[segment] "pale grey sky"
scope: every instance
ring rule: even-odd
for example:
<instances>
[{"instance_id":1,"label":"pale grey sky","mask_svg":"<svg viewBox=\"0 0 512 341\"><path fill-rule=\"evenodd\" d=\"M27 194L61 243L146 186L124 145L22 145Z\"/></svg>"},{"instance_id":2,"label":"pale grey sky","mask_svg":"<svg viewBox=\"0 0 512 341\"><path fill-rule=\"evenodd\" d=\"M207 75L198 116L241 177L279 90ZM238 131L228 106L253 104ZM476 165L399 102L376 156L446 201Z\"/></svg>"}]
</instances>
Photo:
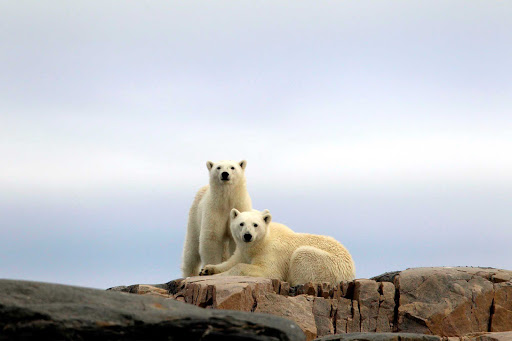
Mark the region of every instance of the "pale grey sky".
<instances>
[{"instance_id":1,"label":"pale grey sky","mask_svg":"<svg viewBox=\"0 0 512 341\"><path fill-rule=\"evenodd\" d=\"M347 246L354 256L358 277L369 277L387 271L416 266L451 265L480 265L512 269L512 212L512 28L512 4L498 1L419 1L415 2L325 1L187 1L72 1L0 1L0 277L29 279L101 287L123 284L164 282L179 276L179 265L188 209L197 189L208 182L205 160L248 159L247 180L255 208L271 210L274 219L298 231L331 235Z\"/></svg>"}]
</instances>

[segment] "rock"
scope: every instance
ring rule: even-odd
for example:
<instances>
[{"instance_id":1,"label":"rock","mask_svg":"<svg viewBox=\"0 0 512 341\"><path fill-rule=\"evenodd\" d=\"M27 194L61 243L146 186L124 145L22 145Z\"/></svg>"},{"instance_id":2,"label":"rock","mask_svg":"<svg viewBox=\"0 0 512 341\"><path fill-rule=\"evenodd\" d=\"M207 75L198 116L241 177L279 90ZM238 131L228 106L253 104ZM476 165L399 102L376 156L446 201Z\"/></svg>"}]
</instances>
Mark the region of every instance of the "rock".
<instances>
[{"instance_id":1,"label":"rock","mask_svg":"<svg viewBox=\"0 0 512 341\"><path fill-rule=\"evenodd\" d=\"M347 334L341 334L319 338L314 341L440 341L443 339L438 336L410 333L349 333Z\"/></svg>"},{"instance_id":2,"label":"rock","mask_svg":"<svg viewBox=\"0 0 512 341\"><path fill-rule=\"evenodd\" d=\"M119 286L107 289L109 291L118 291L136 294L143 295L147 295L159 297L170 298L169 291L165 289L152 285L136 284L138 285L123 286Z\"/></svg>"},{"instance_id":3,"label":"rock","mask_svg":"<svg viewBox=\"0 0 512 341\"><path fill-rule=\"evenodd\" d=\"M283 317L295 322L302 330L306 335L306 340L311 340L317 337L317 326L314 313L313 312L314 297L308 297L304 295L293 297L286 297L270 293L264 295L259 297L256 305L255 312L265 313Z\"/></svg>"},{"instance_id":4,"label":"rock","mask_svg":"<svg viewBox=\"0 0 512 341\"><path fill-rule=\"evenodd\" d=\"M512 332L504 332L500 333L483 333L475 335L471 335L459 338L460 337L444 337L413 333L353 333L333 335L315 339L315 341L512 341Z\"/></svg>"},{"instance_id":5,"label":"rock","mask_svg":"<svg viewBox=\"0 0 512 341\"><path fill-rule=\"evenodd\" d=\"M395 287L390 283L381 283L371 280L357 280L352 283L342 283L336 287L326 283L315 284L307 283L291 289L288 283L270 279L249 277L207 276L205 277L192 277L169 282L167 286L174 299L193 304L201 307L219 309L231 309L267 313L287 318L297 323L306 335L307 339L311 340L318 336L328 335L341 332L364 331L392 331L395 301Z\"/></svg>"},{"instance_id":6,"label":"rock","mask_svg":"<svg viewBox=\"0 0 512 341\"><path fill-rule=\"evenodd\" d=\"M360 315L360 331L373 332L393 332L394 309L395 303L394 298L395 292L395 288L393 284L385 282L381 283L371 280L355 280L354 300L357 301Z\"/></svg>"},{"instance_id":7,"label":"rock","mask_svg":"<svg viewBox=\"0 0 512 341\"><path fill-rule=\"evenodd\" d=\"M114 290L108 291L44 283L9 280L0 280L0 340L52 339L57 340L93 339L98 340L152 340L156 339L179 340L304 340L305 336L296 324L288 320L268 315L234 311L206 310L168 298L161 297L161 291L155 296L153 287L138 286L136 291L142 295L131 295Z\"/></svg>"},{"instance_id":8,"label":"rock","mask_svg":"<svg viewBox=\"0 0 512 341\"><path fill-rule=\"evenodd\" d=\"M486 333L481 335L475 336L468 338L469 341L512 341L512 332L496 332L492 333Z\"/></svg>"},{"instance_id":9,"label":"rock","mask_svg":"<svg viewBox=\"0 0 512 341\"><path fill-rule=\"evenodd\" d=\"M399 301L397 321L397 330L401 331L444 336L462 336L467 334L479 332L512 330L512 321L508 318L511 311L511 305L507 299L510 293L510 282L502 282L512 275L511 271L483 268L425 268L409 269L401 272L392 277L395 285L399 290ZM386 281L392 279L383 277Z\"/></svg>"},{"instance_id":10,"label":"rock","mask_svg":"<svg viewBox=\"0 0 512 341\"><path fill-rule=\"evenodd\" d=\"M495 332L509 331L512 330L512 281L506 282L501 282L494 284L494 288L495 294L493 299L493 303L491 319L491 326L490 331Z\"/></svg>"},{"instance_id":11,"label":"rock","mask_svg":"<svg viewBox=\"0 0 512 341\"><path fill-rule=\"evenodd\" d=\"M209 309L226 309L273 314L296 322L304 332L309 341L317 337L343 333L372 332L381 334L389 332L415 333L440 336L449 341L449 337L468 337L483 333L512 331L512 271L487 268L471 268L467 267L439 268L419 268L386 273L371 279L359 279L334 286L326 283L309 283L291 288L288 283L265 278L213 276L179 279L162 285L121 287L117 290L141 294L168 295L173 299Z\"/></svg>"}]
</instances>

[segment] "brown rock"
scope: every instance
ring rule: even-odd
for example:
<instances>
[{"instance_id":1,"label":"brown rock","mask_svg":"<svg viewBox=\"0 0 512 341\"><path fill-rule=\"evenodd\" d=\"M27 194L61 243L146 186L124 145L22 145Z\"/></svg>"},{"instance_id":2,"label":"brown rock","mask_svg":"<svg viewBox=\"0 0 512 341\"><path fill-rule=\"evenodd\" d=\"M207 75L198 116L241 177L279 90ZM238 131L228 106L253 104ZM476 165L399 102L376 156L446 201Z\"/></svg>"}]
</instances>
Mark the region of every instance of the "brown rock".
<instances>
[{"instance_id":1,"label":"brown rock","mask_svg":"<svg viewBox=\"0 0 512 341\"><path fill-rule=\"evenodd\" d=\"M313 314L317 331L317 336L321 336L334 334L335 316L336 304L333 308L333 303L331 299L327 299L320 297L315 297L313 304Z\"/></svg>"},{"instance_id":2,"label":"brown rock","mask_svg":"<svg viewBox=\"0 0 512 341\"><path fill-rule=\"evenodd\" d=\"M377 314L377 319L376 332L389 332L393 331L394 327L395 303L395 287L392 283L384 282L380 284L379 291L380 295L379 300L379 310Z\"/></svg>"},{"instance_id":3,"label":"brown rock","mask_svg":"<svg viewBox=\"0 0 512 341\"><path fill-rule=\"evenodd\" d=\"M380 284L372 280L361 279L363 280L355 280L354 299L358 303L360 315L360 331L369 332L375 332L378 313L379 301L380 295L378 289Z\"/></svg>"},{"instance_id":4,"label":"brown rock","mask_svg":"<svg viewBox=\"0 0 512 341\"><path fill-rule=\"evenodd\" d=\"M336 314L335 321L336 333L345 333L356 332L360 331L360 320L359 306L357 301L352 300L344 298L341 298L335 301L337 302L336 309Z\"/></svg>"},{"instance_id":5,"label":"brown rock","mask_svg":"<svg viewBox=\"0 0 512 341\"><path fill-rule=\"evenodd\" d=\"M491 318L491 326L490 331L495 332L512 331L512 282L507 282L503 283L501 282L494 285L495 294L494 299L494 304L492 313Z\"/></svg>"},{"instance_id":6,"label":"brown rock","mask_svg":"<svg viewBox=\"0 0 512 341\"><path fill-rule=\"evenodd\" d=\"M225 309L268 313L295 321L306 334L308 339L339 333L370 332L385 334L389 332L401 332L437 335L448 341L465 341L490 332L512 331L512 271L487 268L460 268L419 268L383 274L372 279L363 279L331 285L326 283L309 283L291 288L288 283L265 278L216 276L194 277L172 281L164 285L147 286L141 285L114 288L118 290L145 295L159 295L210 309Z\"/></svg>"},{"instance_id":7,"label":"brown rock","mask_svg":"<svg viewBox=\"0 0 512 341\"><path fill-rule=\"evenodd\" d=\"M290 288L290 286L288 282L281 282L280 292L279 293L280 295L289 296Z\"/></svg>"},{"instance_id":8,"label":"brown rock","mask_svg":"<svg viewBox=\"0 0 512 341\"><path fill-rule=\"evenodd\" d=\"M394 298L395 292L395 286L391 283L379 283L372 280L355 280L354 295L354 300L357 301L360 315L360 332L389 332L393 331L394 308L395 304Z\"/></svg>"},{"instance_id":9,"label":"brown rock","mask_svg":"<svg viewBox=\"0 0 512 341\"><path fill-rule=\"evenodd\" d=\"M488 331L490 323L490 314L494 293L493 283L489 280L493 277L493 269L471 268L419 268L402 271L398 276L400 296L398 312L398 330L409 332L447 336L461 336L471 333Z\"/></svg>"},{"instance_id":10,"label":"brown rock","mask_svg":"<svg viewBox=\"0 0 512 341\"><path fill-rule=\"evenodd\" d=\"M150 285L142 284L136 284L138 285L124 286L119 286L108 289L108 290L113 291L118 291L125 292L142 295L146 295L160 297L169 298L170 296L168 290Z\"/></svg>"},{"instance_id":11,"label":"brown rock","mask_svg":"<svg viewBox=\"0 0 512 341\"><path fill-rule=\"evenodd\" d=\"M303 295L292 297L286 297L270 293L266 293L260 298L254 312L267 313L290 319L299 325L299 326L306 335L306 340L311 340L317 337L317 328L313 311L314 297Z\"/></svg>"},{"instance_id":12,"label":"brown rock","mask_svg":"<svg viewBox=\"0 0 512 341\"><path fill-rule=\"evenodd\" d=\"M267 293L275 293L277 283L271 279L250 277L208 276L202 277L190 277L183 280L180 287L172 297L176 299L183 297L185 302L193 304L198 306L219 309L224 309L246 311L254 311L254 308L257 303L257 297Z\"/></svg>"},{"instance_id":13,"label":"brown rock","mask_svg":"<svg viewBox=\"0 0 512 341\"><path fill-rule=\"evenodd\" d=\"M333 296L333 289L330 283L322 283L317 285L317 293L318 297L328 298Z\"/></svg>"}]
</instances>

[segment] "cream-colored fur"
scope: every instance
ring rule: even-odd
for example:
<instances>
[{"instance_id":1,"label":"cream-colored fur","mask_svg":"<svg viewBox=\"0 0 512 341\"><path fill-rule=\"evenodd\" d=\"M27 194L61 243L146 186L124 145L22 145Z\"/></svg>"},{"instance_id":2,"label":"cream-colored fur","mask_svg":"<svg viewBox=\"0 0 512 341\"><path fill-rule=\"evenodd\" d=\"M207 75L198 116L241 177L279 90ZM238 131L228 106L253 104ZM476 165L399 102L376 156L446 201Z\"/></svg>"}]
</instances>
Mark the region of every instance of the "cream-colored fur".
<instances>
[{"instance_id":1,"label":"cream-colored fur","mask_svg":"<svg viewBox=\"0 0 512 341\"><path fill-rule=\"evenodd\" d=\"M240 276L249 276L273 278L288 282L293 286L310 282L328 282L334 284L344 281L352 281L355 277L355 265L349 252L344 246L331 237L302 233L296 233L285 225L271 222L271 216L268 210L261 212L254 210L250 212L243 212L233 209L230 214L230 229L236 243L236 250L233 256L225 262L215 265L207 265L201 270L201 275L209 275L214 274Z\"/></svg>"},{"instance_id":2,"label":"cream-colored fur","mask_svg":"<svg viewBox=\"0 0 512 341\"><path fill-rule=\"evenodd\" d=\"M231 235L229 225L229 215L231 210L235 208L241 211L247 211L252 209L251 200L246 188L245 169L247 162L244 160L239 162L231 161L223 161L215 163L210 161L206 162L210 177L209 184L199 190L190 210L183 254L182 272L185 277L198 275L201 264L217 264L229 258L235 250L235 244ZM223 173L227 173L227 180L223 180Z\"/></svg>"}]
</instances>

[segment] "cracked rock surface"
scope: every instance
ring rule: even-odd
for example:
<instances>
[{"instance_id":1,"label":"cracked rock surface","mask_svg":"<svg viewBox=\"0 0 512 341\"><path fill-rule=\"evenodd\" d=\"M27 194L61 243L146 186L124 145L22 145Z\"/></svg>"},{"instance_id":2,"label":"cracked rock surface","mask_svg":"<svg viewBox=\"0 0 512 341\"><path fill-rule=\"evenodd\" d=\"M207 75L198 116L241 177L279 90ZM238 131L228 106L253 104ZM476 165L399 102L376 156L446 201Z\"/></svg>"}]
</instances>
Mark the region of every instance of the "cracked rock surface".
<instances>
[{"instance_id":1,"label":"cracked rock surface","mask_svg":"<svg viewBox=\"0 0 512 341\"><path fill-rule=\"evenodd\" d=\"M134 293L166 297L208 309L224 309L273 314L296 322L304 332L308 340L320 337L343 333L365 332L382 333L412 333L442 337L457 337L453 341L465 336L480 333L512 331L512 271L488 268L458 267L454 268L437 267L433 268L417 268L388 273L369 279L359 279L334 286L323 283L311 283L291 288L288 283L265 278L212 276L184 278L155 286L139 285L111 289Z\"/></svg>"},{"instance_id":2,"label":"cracked rock surface","mask_svg":"<svg viewBox=\"0 0 512 341\"><path fill-rule=\"evenodd\" d=\"M459 267L457 268L421 268L409 269L396 274L391 278L377 277L373 279L388 281L392 280L399 293L398 305L397 330L403 331L444 336L461 336L478 332L495 332L512 330L512 271L483 268L471 268Z\"/></svg>"}]
</instances>

